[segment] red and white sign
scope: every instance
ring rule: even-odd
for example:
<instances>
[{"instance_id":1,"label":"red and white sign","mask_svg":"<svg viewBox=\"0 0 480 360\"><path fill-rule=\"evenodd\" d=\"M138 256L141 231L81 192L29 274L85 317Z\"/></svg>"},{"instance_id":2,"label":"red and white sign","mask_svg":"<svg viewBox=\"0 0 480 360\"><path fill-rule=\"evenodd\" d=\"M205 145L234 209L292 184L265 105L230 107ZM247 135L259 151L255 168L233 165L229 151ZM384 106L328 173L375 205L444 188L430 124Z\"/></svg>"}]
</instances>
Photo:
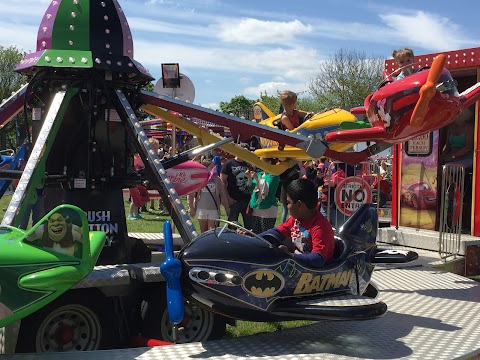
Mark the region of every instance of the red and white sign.
<instances>
[{"instance_id":1,"label":"red and white sign","mask_svg":"<svg viewBox=\"0 0 480 360\"><path fill-rule=\"evenodd\" d=\"M199 190L207 185L209 176L210 173L206 167L194 161L187 161L169 169L166 171L168 176L179 196L185 195Z\"/></svg>"},{"instance_id":2,"label":"red and white sign","mask_svg":"<svg viewBox=\"0 0 480 360\"><path fill-rule=\"evenodd\" d=\"M340 181L335 190L335 203L339 211L348 216L349 216L364 204L371 202L371 189L368 183L360 177L348 177Z\"/></svg>"},{"instance_id":3,"label":"red and white sign","mask_svg":"<svg viewBox=\"0 0 480 360\"><path fill-rule=\"evenodd\" d=\"M194 161L187 161L166 170L168 176L179 196L186 195L204 188L207 184L210 173L206 167ZM148 193L150 199L159 198L160 196L156 190L149 190ZM123 190L124 197L129 197L129 191L127 188Z\"/></svg>"}]
</instances>

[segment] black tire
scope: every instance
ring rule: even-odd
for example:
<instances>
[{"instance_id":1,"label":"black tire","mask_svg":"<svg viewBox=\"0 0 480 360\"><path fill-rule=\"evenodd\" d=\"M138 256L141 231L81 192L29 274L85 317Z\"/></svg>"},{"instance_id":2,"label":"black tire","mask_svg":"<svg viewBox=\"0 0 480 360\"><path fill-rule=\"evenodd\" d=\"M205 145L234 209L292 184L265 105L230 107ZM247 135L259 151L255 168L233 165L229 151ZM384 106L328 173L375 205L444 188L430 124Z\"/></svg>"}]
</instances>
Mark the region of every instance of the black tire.
<instances>
[{"instance_id":1,"label":"black tire","mask_svg":"<svg viewBox=\"0 0 480 360\"><path fill-rule=\"evenodd\" d=\"M199 306L188 301L185 301L185 320L179 326L179 335L177 343L201 342L209 339L213 332L215 315ZM173 342L173 325L169 318L167 309L166 308L161 319L161 336L163 340Z\"/></svg>"},{"instance_id":2,"label":"black tire","mask_svg":"<svg viewBox=\"0 0 480 360\"><path fill-rule=\"evenodd\" d=\"M16 351L20 353L31 352L51 352L84 351L113 348L116 344L118 338L115 334L115 329L119 327L114 325L113 307L107 303L108 299L97 290L81 290L67 293L41 309L25 318L21 322Z\"/></svg>"},{"instance_id":3,"label":"black tire","mask_svg":"<svg viewBox=\"0 0 480 360\"><path fill-rule=\"evenodd\" d=\"M216 340L221 339L225 336L226 332L226 328L227 322L225 317L219 315L215 315L214 318L214 323L212 331L208 339L211 340Z\"/></svg>"},{"instance_id":4,"label":"black tire","mask_svg":"<svg viewBox=\"0 0 480 360\"><path fill-rule=\"evenodd\" d=\"M378 201L378 207L380 207L380 208L384 206L386 202L386 196L383 192L378 190L379 189L373 189L371 192L371 200L372 204L376 206Z\"/></svg>"},{"instance_id":5,"label":"black tire","mask_svg":"<svg viewBox=\"0 0 480 360\"><path fill-rule=\"evenodd\" d=\"M177 343L185 343L219 339L225 335L226 329L226 322L224 317L212 313L188 301L185 301L185 316L184 321L180 326L181 329ZM163 290L151 293L147 300L147 308L144 319L142 335L147 338L161 339L165 341L173 341L172 327L173 325L169 318L166 304L165 291Z\"/></svg>"}]
</instances>

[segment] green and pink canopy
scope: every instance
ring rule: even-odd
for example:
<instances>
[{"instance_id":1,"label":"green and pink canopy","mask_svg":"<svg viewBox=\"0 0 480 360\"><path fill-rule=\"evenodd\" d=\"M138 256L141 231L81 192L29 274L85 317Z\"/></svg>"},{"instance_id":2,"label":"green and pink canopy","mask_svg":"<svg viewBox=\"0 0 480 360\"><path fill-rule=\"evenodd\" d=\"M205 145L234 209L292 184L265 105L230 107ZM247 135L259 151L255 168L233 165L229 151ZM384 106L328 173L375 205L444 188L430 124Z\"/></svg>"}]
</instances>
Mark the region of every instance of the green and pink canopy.
<instances>
[{"instance_id":1,"label":"green and pink canopy","mask_svg":"<svg viewBox=\"0 0 480 360\"><path fill-rule=\"evenodd\" d=\"M18 64L16 71L29 75L35 74L38 69L43 67L88 69L93 68L103 70L109 70L115 73L128 74L130 81L149 81L153 79L147 69L133 59L134 53L132 35L125 16L117 0L53 0L49 6L40 24L37 39L37 51L29 54Z\"/></svg>"}]
</instances>

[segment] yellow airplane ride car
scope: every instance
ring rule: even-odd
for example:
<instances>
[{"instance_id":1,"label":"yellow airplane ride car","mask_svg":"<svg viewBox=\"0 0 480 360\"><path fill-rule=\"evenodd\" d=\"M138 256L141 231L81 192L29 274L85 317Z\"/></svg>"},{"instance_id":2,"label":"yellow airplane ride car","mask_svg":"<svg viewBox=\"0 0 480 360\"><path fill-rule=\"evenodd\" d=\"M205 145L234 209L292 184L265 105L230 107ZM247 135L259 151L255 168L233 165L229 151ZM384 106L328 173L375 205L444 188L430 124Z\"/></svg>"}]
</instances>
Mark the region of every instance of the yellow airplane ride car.
<instances>
[{"instance_id":1,"label":"yellow airplane ride car","mask_svg":"<svg viewBox=\"0 0 480 360\"><path fill-rule=\"evenodd\" d=\"M328 144L325 140L325 135L330 132L339 130L343 128L357 127L358 122L356 117L351 113L345 110L338 108L333 108L315 114L311 116L307 115L301 121L301 125L289 132L323 141L327 144L330 149L340 152L342 152L352 147L355 143L334 143ZM267 158L290 159L303 161L312 159L305 150L286 145L283 149L278 147L278 143L269 139L261 138L260 141L262 148L255 151L256 156ZM255 119L260 120L260 124L283 129L281 122L281 118L282 114L275 115L262 102L256 102L253 110Z\"/></svg>"}]
</instances>

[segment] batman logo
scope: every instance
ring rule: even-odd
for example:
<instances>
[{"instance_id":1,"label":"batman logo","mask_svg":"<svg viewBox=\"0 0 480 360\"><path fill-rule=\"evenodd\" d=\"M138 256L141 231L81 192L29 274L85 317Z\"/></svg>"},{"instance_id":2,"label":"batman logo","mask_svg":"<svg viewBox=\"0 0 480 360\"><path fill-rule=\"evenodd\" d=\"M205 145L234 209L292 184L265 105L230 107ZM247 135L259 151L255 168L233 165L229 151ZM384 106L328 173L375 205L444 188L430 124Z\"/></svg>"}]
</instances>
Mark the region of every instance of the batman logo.
<instances>
[{"instance_id":1,"label":"batman logo","mask_svg":"<svg viewBox=\"0 0 480 360\"><path fill-rule=\"evenodd\" d=\"M267 269L262 269L253 271L245 275L243 285L244 290L248 293L256 297L270 297L276 294L282 290L284 286L284 279L278 272Z\"/></svg>"}]
</instances>

